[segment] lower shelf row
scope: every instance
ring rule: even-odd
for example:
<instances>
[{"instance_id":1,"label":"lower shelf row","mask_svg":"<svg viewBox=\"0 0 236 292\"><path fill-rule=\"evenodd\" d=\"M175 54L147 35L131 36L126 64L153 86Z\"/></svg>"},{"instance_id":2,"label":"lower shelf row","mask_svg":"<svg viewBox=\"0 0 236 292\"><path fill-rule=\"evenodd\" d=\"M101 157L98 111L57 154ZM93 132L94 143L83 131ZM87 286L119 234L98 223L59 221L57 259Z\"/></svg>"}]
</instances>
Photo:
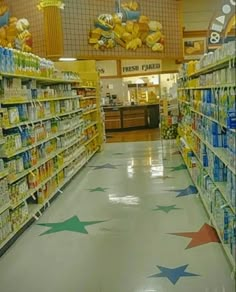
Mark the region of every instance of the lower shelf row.
<instances>
[{"instance_id":1,"label":"lower shelf row","mask_svg":"<svg viewBox=\"0 0 236 292\"><path fill-rule=\"evenodd\" d=\"M235 261L236 257L236 217L234 212L228 205L218 188L211 179L206 171L198 159L194 159L194 163L190 164L188 160L187 161L186 150L183 145L184 144L180 145L182 155L194 183L197 189L209 216L211 221L215 228L221 241L223 247L232 265L235 273L236 269L236 265Z\"/></svg>"},{"instance_id":2,"label":"lower shelf row","mask_svg":"<svg viewBox=\"0 0 236 292\"><path fill-rule=\"evenodd\" d=\"M22 201L16 208L12 210L8 209L0 214L0 250L33 218L37 219L38 215L41 215L41 209L49 205L52 198L61 191L61 190L73 177L91 158L98 150L98 147L91 152L91 148L88 152L84 147L84 151L76 152L71 161L65 164L63 168L62 167L55 171L54 175L52 175L44 186L43 186L36 192L26 200Z\"/></svg>"}]
</instances>

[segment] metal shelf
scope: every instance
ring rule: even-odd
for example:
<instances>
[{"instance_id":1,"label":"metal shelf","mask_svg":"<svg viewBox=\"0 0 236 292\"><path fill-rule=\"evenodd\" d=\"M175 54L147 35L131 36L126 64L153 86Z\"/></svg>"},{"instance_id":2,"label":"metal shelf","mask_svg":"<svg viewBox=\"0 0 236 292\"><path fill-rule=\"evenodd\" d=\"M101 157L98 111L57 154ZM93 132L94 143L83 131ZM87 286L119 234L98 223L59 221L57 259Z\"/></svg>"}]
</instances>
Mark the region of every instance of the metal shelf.
<instances>
[{"instance_id":1,"label":"metal shelf","mask_svg":"<svg viewBox=\"0 0 236 292\"><path fill-rule=\"evenodd\" d=\"M89 114L97 111L97 108L94 109L86 111L83 112L83 115L88 115Z\"/></svg>"},{"instance_id":2,"label":"metal shelf","mask_svg":"<svg viewBox=\"0 0 236 292\"><path fill-rule=\"evenodd\" d=\"M192 128L192 132L208 147L224 164L230 169L233 174L236 174L236 169L232 166L231 166L229 161L228 159L227 152L225 148L218 147L214 147L201 136L198 132L193 129Z\"/></svg>"},{"instance_id":3,"label":"metal shelf","mask_svg":"<svg viewBox=\"0 0 236 292\"><path fill-rule=\"evenodd\" d=\"M73 96L57 97L58 98L54 97L33 99L23 99L25 98L19 99L21 98L17 99L7 100L6 99L0 100L0 103L3 105L13 105L17 104L34 103L48 102L53 101L59 101L63 100L72 99L80 98L80 96L78 94L77 96Z\"/></svg>"},{"instance_id":4,"label":"metal shelf","mask_svg":"<svg viewBox=\"0 0 236 292\"><path fill-rule=\"evenodd\" d=\"M208 207L205 201L204 196L201 190L197 184L194 180L193 176L192 178L191 169L188 165L184 159L182 152L180 151L184 161L187 167L189 173L197 189L202 202L205 209L209 217L209 218L213 225L216 231L221 242L221 245L229 261L233 268L233 272L235 275L236 271L236 265L235 260L229 249L229 248L223 241L221 237L221 235L217 225L215 219L213 215L208 208Z\"/></svg>"},{"instance_id":5,"label":"metal shelf","mask_svg":"<svg viewBox=\"0 0 236 292\"><path fill-rule=\"evenodd\" d=\"M19 78L25 80L35 80L45 84L54 84L61 83L66 84L64 83L70 84L77 83L81 82L81 80L77 80L73 79L70 80L58 78L50 78L38 76L33 76L21 74L8 73L4 72L0 72L0 76L2 77L15 78Z\"/></svg>"},{"instance_id":6,"label":"metal shelf","mask_svg":"<svg viewBox=\"0 0 236 292\"><path fill-rule=\"evenodd\" d=\"M195 77L196 77L200 75L209 73L227 67L230 62L236 60L236 57L234 56L229 56L231 57L227 57L215 63L205 67L187 76L190 78Z\"/></svg>"},{"instance_id":7,"label":"metal shelf","mask_svg":"<svg viewBox=\"0 0 236 292\"><path fill-rule=\"evenodd\" d=\"M45 139L37 142L27 147L22 148L12 153L4 155L0 155L1 158L10 158L24 152L34 148L40 145L58 137L70 132L73 131L83 125L81 124L83 123L79 123L79 124L67 130L58 132L57 134L52 135Z\"/></svg>"},{"instance_id":8,"label":"metal shelf","mask_svg":"<svg viewBox=\"0 0 236 292\"><path fill-rule=\"evenodd\" d=\"M76 168L70 176L65 179L49 197L43 204L29 204L28 206L29 210L29 214L27 219L21 224L19 228L10 234L4 241L0 243L0 250L20 231L25 225L33 219L35 220L39 217L35 215L38 213L41 215L41 210L46 208L47 203L49 207L49 203L51 199L59 192L61 191L59 190L68 183L78 172L92 157L98 150L97 148L91 155Z\"/></svg>"},{"instance_id":9,"label":"metal shelf","mask_svg":"<svg viewBox=\"0 0 236 292\"><path fill-rule=\"evenodd\" d=\"M185 142L193 152L195 156L198 160L202 167L203 168L205 169L208 175L212 180L215 185L220 192L225 201L230 208L234 214L236 214L236 210L227 196L225 195L227 190L226 186L226 182L215 182L213 177L212 176L209 171L209 167L204 167L200 158L197 153L196 153L191 145L188 144L185 137L181 137L184 138Z\"/></svg>"},{"instance_id":10,"label":"metal shelf","mask_svg":"<svg viewBox=\"0 0 236 292\"><path fill-rule=\"evenodd\" d=\"M7 203L2 206L0 206L0 214L1 214L5 211L10 208L10 202Z\"/></svg>"},{"instance_id":11,"label":"metal shelf","mask_svg":"<svg viewBox=\"0 0 236 292\"><path fill-rule=\"evenodd\" d=\"M2 129L7 130L15 128L32 124L39 123L44 121L53 119L77 113L82 111L82 108L81 108L68 112L55 114L44 118L31 121L27 121L23 122L13 125L6 126L4 127L3 125Z\"/></svg>"},{"instance_id":12,"label":"metal shelf","mask_svg":"<svg viewBox=\"0 0 236 292\"><path fill-rule=\"evenodd\" d=\"M223 84L207 85L203 86L205 85L200 86L202 85L197 86L193 86L179 87L178 89L179 91L184 90L199 90L206 89L221 88L232 87L236 87L236 84L234 83L231 83L227 84Z\"/></svg>"},{"instance_id":13,"label":"metal shelf","mask_svg":"<svg viewBox=\"0 0 236 292\"><path fill-rule=\"evenodd\" d=\"M87 145L97 137L98 137L99 134L98 133L96 134L87 141L85 142L84 143L85 147Z\"/></svg>"}]
</instances>

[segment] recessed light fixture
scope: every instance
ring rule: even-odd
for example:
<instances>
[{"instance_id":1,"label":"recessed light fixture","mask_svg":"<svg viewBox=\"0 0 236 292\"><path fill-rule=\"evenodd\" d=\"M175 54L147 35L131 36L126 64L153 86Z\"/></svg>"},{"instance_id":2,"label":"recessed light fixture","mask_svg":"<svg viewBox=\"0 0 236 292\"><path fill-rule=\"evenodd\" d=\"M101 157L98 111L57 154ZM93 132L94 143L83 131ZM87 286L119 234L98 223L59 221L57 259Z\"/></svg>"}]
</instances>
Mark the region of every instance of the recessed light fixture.
<instances>
[{"instance_id":1,"label":"recessed light fixture","mask_svg":"<svg viewBox=\"0 0 236 292\"><path fill-rule=\"evenodd\" d=\"M60 60L58 61L75 61L78 59L74 58L69 58L63 57L58 59Z\"/></svg>"}]
</instances>

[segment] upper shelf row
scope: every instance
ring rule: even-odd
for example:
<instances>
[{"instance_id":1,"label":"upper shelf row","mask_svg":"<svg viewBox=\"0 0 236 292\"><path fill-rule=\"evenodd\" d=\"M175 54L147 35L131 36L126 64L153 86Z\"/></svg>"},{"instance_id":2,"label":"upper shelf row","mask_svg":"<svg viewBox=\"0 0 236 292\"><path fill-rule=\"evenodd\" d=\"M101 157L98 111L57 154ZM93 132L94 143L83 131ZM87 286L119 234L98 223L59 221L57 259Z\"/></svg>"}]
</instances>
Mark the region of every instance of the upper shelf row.
<instances>
[{"instance_id":1,"label":"upper shelf row","mask_svg":"<svg viewBox=\"0 0 236 292\"><path fill-rule=\"evenodd\" d=\"M189 73L191 74L187 74L187 71L185 74L181 74L181 76L179 76L179 80L180 79L192 78L197 77L203 74L205 74L222 69L223 68L229 67L233 67L235 65L236 57L236 56L229 56L231 57L227 57L217 62L210 65L204 67L199 70L194 71L194 68L193 70L194 72Z\"/></svg>"}]
</instances>

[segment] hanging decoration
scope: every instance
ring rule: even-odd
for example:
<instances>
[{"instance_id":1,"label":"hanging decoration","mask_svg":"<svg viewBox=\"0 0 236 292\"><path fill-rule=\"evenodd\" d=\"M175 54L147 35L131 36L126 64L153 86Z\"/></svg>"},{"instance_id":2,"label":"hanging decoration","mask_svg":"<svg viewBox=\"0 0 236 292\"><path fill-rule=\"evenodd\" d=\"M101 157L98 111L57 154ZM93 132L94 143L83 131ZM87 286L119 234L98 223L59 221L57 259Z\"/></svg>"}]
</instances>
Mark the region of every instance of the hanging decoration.
<instances>
[{"instance_id":1,"label":"hanging decoration","mask_svg":"<svg viewBox=\"0 0 236 292\"><path fill-rule=\"evenodd\" d=\"M62 22L61 9L64 9L64 5L63 1L59 0L41 0L38 6L38 9L42 11L44 20L44 24L43 26L45 38L46 54L47 58L58 60L57 59L63 56L64 50L64 49L63 27Z\"/></svg>"},{"instance_id":2,"label":"hanging decoration","mask_svg":"<svg viewBox=\"0 0 236 292\"><path fill-rule=\"evenodd\" d=\"M95 28L90 31L89 36L89 44L93 46L95 49L102 50L111 49L118 45L121 46L127 50L136 50L144 45L148 47L155 52L162 52L164 49L164 36L162 30L162 24L156 20L151 20L148 16L142 15L139 3L135 1L125 2L116 1L116 12L112 14L100 14L94 22Z\"/></svg>"},{"instance_id":3,"label":"hanging decoration","mask_svg":"<svg viewBox=\"0 0 236 292\"><path fill-rule=\"evenodd\" d=\"M24 18L20 19L18 19L15 17L10 15L10 11L8 6L5 2L4 0L0 0L0 46L4 47L13 48L27 52L31 52L32 50L32 36L29 30L30 25L28 20Z\"/></svg>"}]
</instances>

